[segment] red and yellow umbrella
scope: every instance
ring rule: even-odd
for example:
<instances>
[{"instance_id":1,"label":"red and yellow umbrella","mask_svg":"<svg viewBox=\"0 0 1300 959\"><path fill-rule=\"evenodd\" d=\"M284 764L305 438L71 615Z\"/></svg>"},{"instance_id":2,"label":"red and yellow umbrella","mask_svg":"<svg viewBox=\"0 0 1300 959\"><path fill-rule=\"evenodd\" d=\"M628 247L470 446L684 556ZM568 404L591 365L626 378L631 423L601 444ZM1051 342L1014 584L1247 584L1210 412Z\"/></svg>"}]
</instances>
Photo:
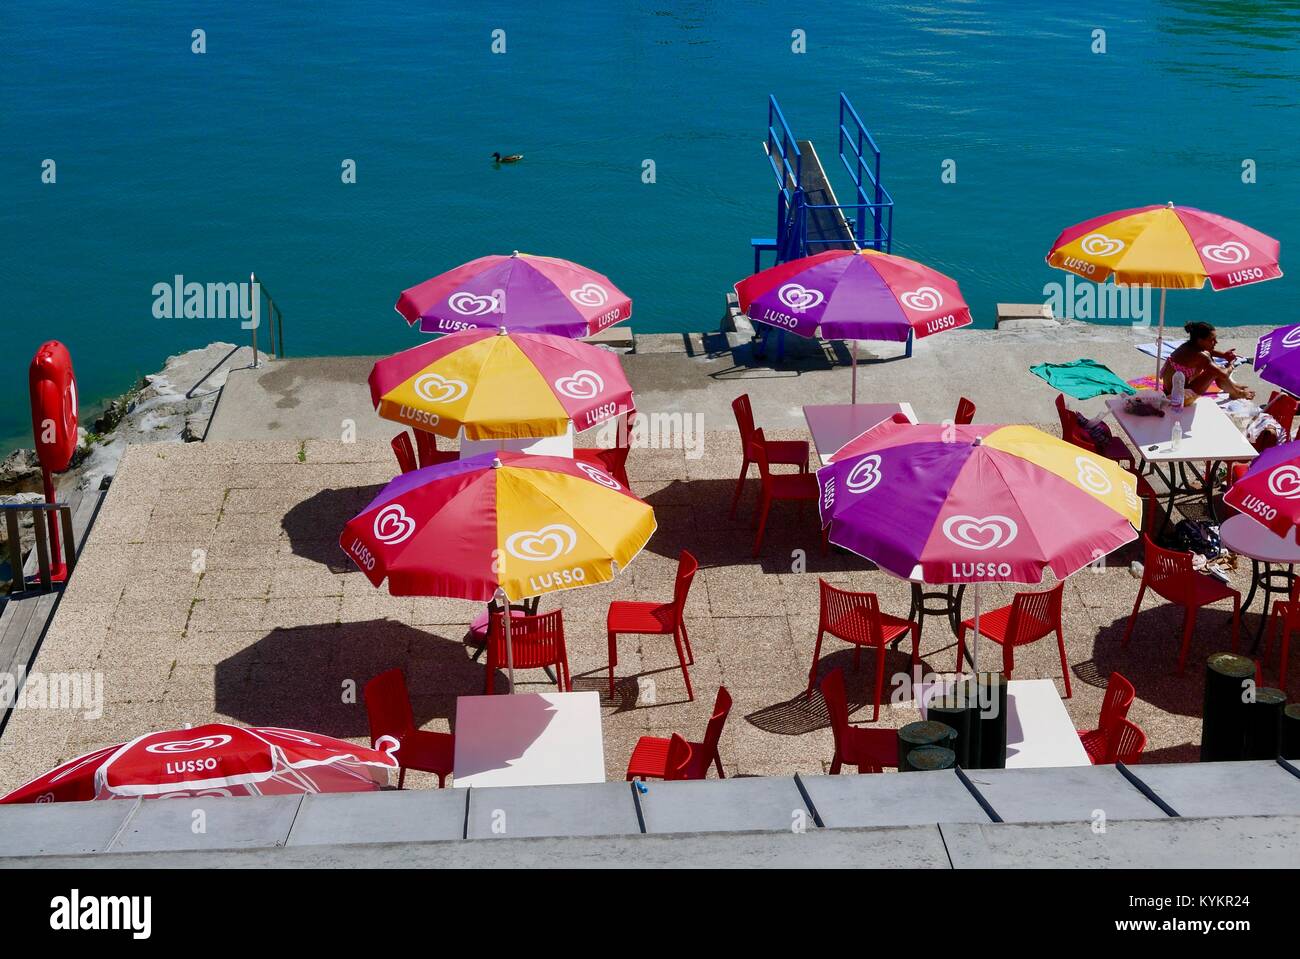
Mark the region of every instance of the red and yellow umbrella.
<instances>
[{"instance_id":1,"label":"red and yellow umbrella","mask_svg":"<svg viewBox=\"0 0 1300 959\"><path fill-rule=\"evenodd\" d=\"M510 332L502 330L479 329L450 334L377 362L369 378L372 400L380 416L415 428L454 438L462 428L467 439L499 440L564 434L571 420L579 432L626 412L632 405L632 393L617 354L575 340L543 333Z\"/></svg>"},{"instance_id":2,"label":"red and yellow umbrella","mask_svg":"<svg viewBox=\"0 0 1300 959\"><path fill-rule=\"evenodd\" d=\"M1157 379L1160 373L1166 291L1170 289L1201 289L1207 280L1216 291L1274 279L1283 275L1279 265L1280 242L1239 222L1211 213L1170 203L1117 211L1073 225L1060 234L1047 254L1048 264L1101 284L1109 278L1122 285L1147 285L1161 289L1157 360Z\"/></svg>"}]
</instances>

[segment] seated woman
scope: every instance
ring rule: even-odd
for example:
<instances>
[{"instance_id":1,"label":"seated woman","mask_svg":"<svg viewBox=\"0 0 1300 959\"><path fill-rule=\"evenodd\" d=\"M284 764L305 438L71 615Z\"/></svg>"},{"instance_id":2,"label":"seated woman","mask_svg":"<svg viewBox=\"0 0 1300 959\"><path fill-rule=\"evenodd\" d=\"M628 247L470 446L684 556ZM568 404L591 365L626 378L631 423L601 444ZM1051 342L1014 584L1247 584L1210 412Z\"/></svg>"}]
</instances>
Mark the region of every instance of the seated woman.
<instances>
[{"instance_id":1,"label":"seated woman","mask_svg":"<svg viewBox=\"0 0 1300 959\"><path fill-rule=\"evenodd\" d=\"M1220 352L1216 350L1217 336L1214 325L1203 322L1190 322L1185 327L1189 340L1174 350L1162 370L1161 385L1166 395L1171 394L1174 374L1180 371L1184 374L1185 389L1197 395L1205 394L1211 383L1216 383L1233 399L1253 399L1254 391L1233 382L1227 370L1219 367L1213 362L1214 358L1226 359L1230 365L1236 358L1235 351Z\"/></svg>"}]
</instances>

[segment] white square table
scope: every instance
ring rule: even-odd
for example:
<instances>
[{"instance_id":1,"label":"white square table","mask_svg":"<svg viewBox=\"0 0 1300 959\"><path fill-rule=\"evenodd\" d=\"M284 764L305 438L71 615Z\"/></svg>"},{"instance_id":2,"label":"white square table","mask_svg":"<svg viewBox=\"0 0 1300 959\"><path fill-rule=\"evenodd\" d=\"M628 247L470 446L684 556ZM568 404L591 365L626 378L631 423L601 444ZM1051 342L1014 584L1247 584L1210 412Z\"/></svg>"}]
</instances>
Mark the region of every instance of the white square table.
<instances>
[{"instance_id":1,"label":"white square table","mask_svg":"<svg viewBox=\"0 0 1300 959\"><path fill-rule=\"evenodd\" d=\"M1212 478L1217 463L1243 462L1253 460L1258 454L1231 419L1211 396L1200 396L1195 403L1178 410L1165 405L1163 417L1133 415L1124 410L1127 397L1110 398L1105 403L1143 461L1149 463L1169 489L1165 525L1170 522L1175 498L1179 493L1204 493L1210 518L1217 521L1217 513L1214 506L1214 483L1208 481L1202 491L1192 487L1183 470L1187 463L1210 464L1209 474ZM1181 424L1182 435L1178 449L1173 448L1172 433L1175 422Z\"/></svg>"},{"instance_id":2,"label":"white square table","mask_svg":"<svg viewBox=\"0 0 1300 959\"><path fill-rule=\"evenodd\" d=\"M803 412L813 439L814 446L823 465L833 462L834 456L841 448L861 434L901 412L913 423L917 422L914 412L909 403L861 403L853 404L811 405L803 407Z\"/></svg>"},{"instance_id":3,"label":"white square table","mask_svg":"<svg viewBox=\"0 0 1300 959\"><path fill-rule=\"evenodd\" d=\"M586 783L605 782L605 770L599 696L598 692L530 693L458 697L455 730L454 784L455 788Z\"/></svg>"},{"instance_id":4,"label":"white square table","mask_svg":"<svg viewBox=\"0 0 1300 959\"><path fill-rule=\"evenodd\" d=\"M541 437L529 437L499 440L471 440L465 438L463 430L459 433L460 458L464 459L488 452L494 452L501 449L538 455L573 457L575 431L571 421L566 432L555 436Z\"/></svg>"},{"instance_id":5,"label":"white square table","mask_svg":"<svg viewBox=\"0 0 1300 959\"><path fill-rule=\"evenodd\" d=\"M1052 679L1012 680L1008 681L1007 751L1006 768L1036 768L1091 765L1091 761ZM926 716L929 701L942 689L951 688L956 679L920 684L918 700L922 716Z\"/></svg>"}]
</instances>

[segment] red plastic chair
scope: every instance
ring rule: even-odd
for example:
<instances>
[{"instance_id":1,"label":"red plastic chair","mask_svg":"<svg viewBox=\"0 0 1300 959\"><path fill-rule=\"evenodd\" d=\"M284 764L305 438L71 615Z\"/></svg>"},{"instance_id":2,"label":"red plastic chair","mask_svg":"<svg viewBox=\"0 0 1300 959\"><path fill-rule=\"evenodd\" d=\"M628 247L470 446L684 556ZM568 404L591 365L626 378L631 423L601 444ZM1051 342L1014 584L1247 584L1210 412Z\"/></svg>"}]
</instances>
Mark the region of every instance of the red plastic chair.
<instances>
[{"instance_id":1,"label":"red plastic chair","mask_svg":"<svg viewBox=\"0 0 1300 959\"><path fill-rule=\"evenodd\" d=\"M694 661L685 623L684 608L693 578L699 566L694 556L684 549L680 553L673 598L670 603L619 601L611 602L607 617L607 635L609 662L609 692L611 699L614 694L614 670L617 663L617 636L621 634L656 635L673 635L689 700L694 700L688 668Z\"/></svg>"},{"instance_id":2,"label":"red plastic chair","mask_svg":"<svg viewBox=\"0 0 1300 959\"><path fill-rule=\"evenodd\" d=\"M954 425L968 425L972 423L976 408L975 404L966 397L961 397L954 417Z\"/></svg>"},{"instance_id":3,"label":"red plastic chair","mask_svg":"<svg viewBox=\"0 0 1300 959\"><path fill-rule=\"evenodd\" d=\"M758 462L753 446L756 434L762 434L755 428L750 401L746 393L733 400L732 406L741 437L743 462L733 498L730 515L734 516L741 497L750 466ZM798 465L800 473L808 473L809 445L806 441L768 441L766 445L768 465Z\"/></svg>"},{"instance_id":4,"label":"red plastic chair","mask_svg":"<svg viewBox=\"0 0 1300 959\"><path fill-rule=\"evenodd\" d=\"M715 767L719 778L726 778L718 750L721 735L732 705L732 698L725 687L720 687L715 701L715 705L702 742L690 742L691 759L684 779L706 779L710 763ZM667 778L667 773L671 743L669 738L642 736L638 741L629 760L626 777L629 782L635 779Z\"/></svg>"},{"instance_id":5,"label":"red plastic chair","mask_svg":"<svg viewBox=\"0 0 1300 959\"><path fill-rule=\"evenodd\" d=\"M851 592L838 589L820 579L820 611L818 631L806 695L810 697L815 682L823 635L827 633L855 646L855 669L860 667L862 646L873 646L876 650L876 679L872 722L878 720L884 681L884 660L887 645L910 631L912 639L912 666L919 662L920 624L881 612L876 595L869 592Z\"/></svg>"},{"instance_id":6,"label":"red plastic chair","mask_svg":"<svg viewBox=\"0 0 1300 959\"><path fill-rule=\"evenodd\" d=\"M1268 658L1275 633L1281 629L1281 640L1279 652L1279 688L1286 689L1289 654L1289 647L1291 632L1300 627L1300 580L1292 580L1288 600L1276 602L1272 607L1261 660Z\"/></svg>"},{"instance_id":7,"label":"red plastic chair","mask_svg":"<svg viewBox=\"0 0 1300 959\"><path fill-rule=\"evenodd\" d=\"M416 469L456 460L459 454L455 451L442 451L437 449L435 436L427 431L414 430L416 441L413 445L410 433L403 431L392 438L391 445L402 473L407 473Z\"/></svg>"},{"instance_id":8,"label":"red plastic chair","mask_svg":"<svg viewBox=\"0 0 1300 959\"><path fill-rule=\"evenodd\" d=\"M980 614L979 633L1003 648L1003 671L1010 680L1014 666L1014 649L1043 639L1055 632L1061 659L1066 699L1072 696L1068 664L1063 640L1061 611L1064 581L1060 581L1048 591L1016 593L1012 604ZM956 671L962 671L967 629L974 629L974 617L962 621L958 633Z\"/></svg>"},{"instance_id":9,"label":"red plastic chair","mask_svg":"<svg viewBox=\"0 0 1300 959\"><path fill-rule=\"evenodd\" d=\"M850 725L842 670L836 667L822 680L821 691L829 713L835 746L835 751L830 771L830 775L838 775L843 765L857 766L859 773L880 773L887 767L897 767L897 731L893 729L866 729Z\"/></svg>"},{"instance_id":10,"label":"red plastic chair","mask_svg":"<svg viewBox=\"0 0 1300 959\"><path fill-rule=\"evenodd\" d=\"M511 616L511 648L513 655L513 665L516 670L557 666L556 681L559 692L572 691L572 687L564 635L562 611L557 609L543 614L528 616ZM491 612L487 649L485 692L493 695L495 675L498 669L507 667L507 654L503 614L499 609Z\"/></svg>"},{"instance_id":11,"label":"red plastic chair","mask_svg":"<svg viewBox=\"0 0 1300 959\"><path fill-rule=\"evenodd\" d=\"M417 469L416 453L411 440L410 434L404 430L392 438L391 444L401 472L408 473Z\"/></svg>"},{"instance_id":12,"label":"red plastic chair","mask_svg":"<svg viewBox=\"0 0 1300 959\"><path fill-rule=\"evenodd\" d=\"M1184 627L1177 673L1183 674L1199 608L1229 598L1233 600L1232 651L1236 652L1239 640L1240 614L1240 595L1238 591L1207 575L1196 572L1193 568L1191 553L1164 549L1156 545L1148 535L1144 535L1145 547L1145 560L1141 586L1121 644L1128 645L1145 592L1148 588L1163 598L1184 608Z\"/></svg>"},{"instance_id":13,"label":"red plastic chair","mask_svg":"<svg viewBox=\"0 0 1300 959\"><path fill-rule=\"evenodd\" d=\"M757 530L751 554L756 558L760 554L769 512L774 501L816 502L820 496L816 475L806 472L791 474L772 474L770 468L771 461L768 456L770 445L765 439L762 429L757 429L751 444L751 452L759 466L761 485L760 501L757 516ZM826 530L822 530L820 534L824 553L826 542Z\"/></svg>"},{"instance_id":14,"label":"red plastic chair","mask_svg":"<svg viewBox=\"0 0 1300 959\"><path fill-rule=\"evenodd\" d=\"M1283 429L1284 435L1279 437L1270 431L1262 433L1252 445L1259 453L1273 446L1289 442L1292 434L1292 427L1297 408L1297 400L1288 394L1275 391L1262 411L1273 417Z\"/></svg>"},{"instance_id":15,"label":"red plastic chair","mask_svg":"<svg viewBox=\"0 0 1300 959\"><path fill-rule=\"evenodd\" d=\"M452 773L454 764L454 734L420 730L416 727L403 672L399 669L391 669L374 678L365 685L363 696L368 718L372 749L381 737L390 736L400 744L396 754L399 765L398 789L403 788L406 770L411 769L437 774L440 788L445 786L446 776Z\"/></svg>"},{"instance_id":16,"label":"red plastic chair","mask_svg":"<svg viewBox=\"0 0 1300 959\"><path fill-rule=\"evenodd\" d=\"M1126 718L1118 720L1107 739L1107 752L1105 760L1106 765L1121 762L1127 765L1138 764L1147 742L1147 737L1143 730L1131 721Z\"/></svg>"},{"instance_id":17,"label":"red plastic chair","mask_svg":"<svg viewBox=\"0 0 1300 959\"><path fill-rule=\"evenodd\" d=\"M1063 437L1065 441L1111 459L1124 465L1126 469L1136 474L1138 471L1134 455L1120 438L1114 437L1100 447L1078 423L1075 412L1067 407L1064 393L1058 393L1056 405Z\"/></svg>"},{"instance_id":18,"label":"red plastic chair","mask_svg":"<svg viewBox=\"0 0 1300 959\"><path fill-rule=\"evenodd\" d=\"M693 751L691 745L679 734L675 733L670 737L666 762L664 779L668 781L679 781L693 778L689 775L692 765L692 759Z\"/></svg>"},{"instance_id":19,"label":"red plastic chair","mask_svg":"<svg viewBox=\"0 0 1300 959\"><path fill-rule=\"evenodd\" d=\"M1120 720L1125 719L1135 697L1135 690L1132 684L1116 671L1110 675L1096 730L1078 730L1079 737L1093 764L1105 763L1108 750L1108 738L1114 735L1116 726Z\"/></svg>"},{"instance_id":20,"label":"red plastic chair","mask_svg":"<svg viewBox=\"0 0 1300 959\"><path fill-rule=\"evenodd\" d=\"M631 488L625 465L630 452L630 437L636 415L635 409L630 409L625 415L623 424L619 429L617 445L611 448L574 448L573 457L576 461L585 462L607 473L626 488Z\"/></svg>"}]
</instances>

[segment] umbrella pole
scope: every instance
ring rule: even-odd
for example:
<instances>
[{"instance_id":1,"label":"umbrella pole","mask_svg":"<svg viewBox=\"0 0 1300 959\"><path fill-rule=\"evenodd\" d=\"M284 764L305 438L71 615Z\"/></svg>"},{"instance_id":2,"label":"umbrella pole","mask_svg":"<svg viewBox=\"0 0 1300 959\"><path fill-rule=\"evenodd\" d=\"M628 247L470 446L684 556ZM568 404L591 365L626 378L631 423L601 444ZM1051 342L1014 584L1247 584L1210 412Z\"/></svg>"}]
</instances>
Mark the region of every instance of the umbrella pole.
<instances>
[{"instance_id":1,"label":"umbrella pole","mask_svg":"<svg viewBox=\"0 0 1300 959\"><path fill-rule=\"evenodd\" d=\"M1156 388L1161 390L1161 372L1163 364L1162 351L1163 353L1163 333L1165 318L1166 289L1162 288L1161 293L1158 328L1156 359Z\"/></svg>"},{"instance_id":2,"label":"umbrella pole","mask_svg":"<svg viewBox=\"0 0 1300 959\"><path fill-rule=\"evenodd\" d=\"M852 376L851 399L852 403L856 405L856 396L857 392L856 385L859 341L855 339L854 342L852 356Z\"/></svg>"},{"instance_id":3,"label":"umbrella pole","mask_svg":"<svg viewBox=\"0 0 1300 959\"><path fill-rule=\"evenodd\" d=\"M506 645L508 679L510 692L513 694L515 686L513 672L512 627L512 609L508 598L503 589L498 588L497 592L504 607L503 623Z\"/></svg>"},{"instance_id":4,"label":"umbrella pole","mask_svg":"<svg viewBox=\"0 0 1300 959\"><path fill-rule=\"evenodd\" d=\"M978 675L978 648L980 632L980 582L974 583L974 637L972 643L972 663L975 674Z\"/></svg>"}]
</instances>

